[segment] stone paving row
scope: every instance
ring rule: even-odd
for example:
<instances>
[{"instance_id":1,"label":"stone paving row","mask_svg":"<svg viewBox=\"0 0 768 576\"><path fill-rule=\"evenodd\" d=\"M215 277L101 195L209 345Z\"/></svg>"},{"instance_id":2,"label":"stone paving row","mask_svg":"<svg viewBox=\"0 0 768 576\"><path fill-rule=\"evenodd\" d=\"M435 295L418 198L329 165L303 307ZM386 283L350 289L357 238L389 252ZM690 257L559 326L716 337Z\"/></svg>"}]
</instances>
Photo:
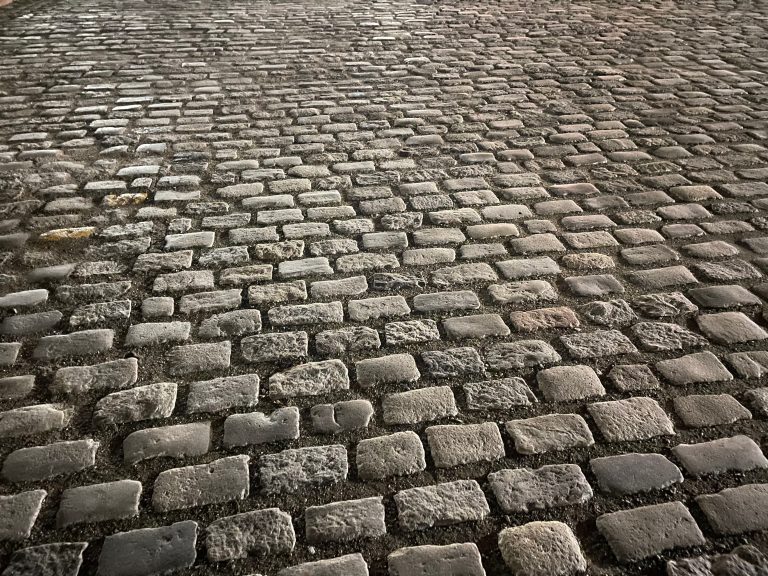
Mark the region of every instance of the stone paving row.
<instances>
[{"instance_id":1,"label":"stone paving row","mask_svg":"<svg viewBox=\"0 0 768 576\"><path fill-rule=\"evenodd\" d=\"M283 576L534 576L603 575L736 576L768 574L768 313L768 4L757 2L498 2L378 0L151 2L20 0L0 11L0 575L149 576L169 573Z\"/></svg>"}]
</instances>

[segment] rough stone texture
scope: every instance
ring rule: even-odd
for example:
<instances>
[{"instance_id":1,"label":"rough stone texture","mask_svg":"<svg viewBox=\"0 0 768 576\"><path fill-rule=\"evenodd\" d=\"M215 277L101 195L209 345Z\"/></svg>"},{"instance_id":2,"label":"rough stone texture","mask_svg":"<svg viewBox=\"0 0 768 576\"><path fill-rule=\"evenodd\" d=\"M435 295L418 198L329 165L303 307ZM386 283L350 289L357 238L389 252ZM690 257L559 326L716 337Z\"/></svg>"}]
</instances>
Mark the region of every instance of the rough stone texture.
<instances>
[{"instance_id":1,"label":"rough stone texture","mask_svg":"<svg viewBox=\"0 0 768 576\"><path fill-rule=\"evenodd\" d=\"M394 433L388 436L381 436L360 441L357 446L356 453L357 471L360 478L364 480L382 479L391 476L397 476L413 474L424 470L426 466L424 449L420 439L416 433L410 431Z\"/></svg>"},{"instance_id":2,"label":"rough stone texture","mask_svg":"<svg viewBox=\"0 0 768 576\"><path fill-rule=\"evenodd\" d=\"M290 493L310 489L314 487L340 482L346 479L348 470L347 451L342 445L331 445L329 446L318 446L287 450L278 453L265 455L259 458L259 472L263 491L268 494L284 492Z\"/></svg>"},{"instance_id":3,"label":"rough stone texture","mask_svg":"<svg viewBox=\"0 0 768 576\"><path fill-rule=\"evenodd\" d=\"M34 490L13 495L0 496L0 540L23 540L29 537L47 494L46 490Z\"/></svg>"},{"instance_id":4,"label":"rough stone texture","mask_svg":"<svg viewBox=\"0 0 768 576\"><path fill-rule=\"evenodd\" d=\"M8 564L3 572L3 576L26 576L32 574L43 576L77 576L83 561L83 554L88 545L87 542L67 542L35 546L19 549L12 555Z\"/></svg>"},{"instance_id":5,"label":"rough stone texture","mask_svg":"<svg viewBox=\"0 0 768 576\"><path fill-rule=\"evenodd\" d=\"M442 546L428 545L409 547L396 550L387 557L389 576L485 576L485 571L483 567L480 553L475 543L463 543Z\"/></svg>"},{"instance_id":6,"label":"rough stone texture","mask_svg":"<svg viewBox=\"0 0 768 576\"><path fill-rule=\"evenodd\" d=\"M188 385L187 408L187 413L212 412L218 412L232 408L248 407L255 406L258 402L260 383L258 374L245 374L237 376L230 376L204 381L193 382Z\"/></svg>"},{"instance_id":7,"label":"rough stone texture","mask_svg":"<svg viewBox=\"0 0 768 576\"><path fill-rule=\"evenodd\" d=\"M394 498L398 511L398 523L405 530L410 531L471 521L481 520L491 512L483 493L478 483L473 480L460 480L460 481L404 490L395 494Z\"/></svg>"},{"instance_id":8,"label":"rough stone texture","mask_svg":"<svg viewBox=\"0 0 768 576\"><path fill-rule=\"evenodd\" d=\"M707 555L666 562L667 576L760 576L768 570L768 558L758 549L750 545L741 545L729 553L711 556Z\"/></svg>"},{"instance_id":9,"label":"rough stone texture","mask_svg":"<svg viewBox=\"0 0 768 576\"><path fill-rule=\"evenodd\" d=\"M720 535L739 534L768 528L768 484L749 484L733 488L729 488L715 494L702 495L696 498L696 503L702 510L714 532Z\"/></svg>"},{"instance_id":10,"label":"rough stone texture","mask_svg":"<svg viewBox=\"0 0 768 576\"><path fill-rule=\"evenodd\" d=\"M369 576L368 566L361 554L356 553L334 558L306 563L284 569L278 572L276 576L336 576L343 574L346 576Z\"/></svg>"},{"instance_id":11,"label":"rough stone texture","mask_svg":"<svg viewBox=\"0 0 768 576\"><path fill-rule=\"evenodd\" d=\"M473 410L484 410L488 409L501 410L507 410L519 406L529 406L538 400L522 378L506 378L502 379L467 383L463 387L468 409Z\"/></svg>"},{"instance_id":12,"label":"rough stone texture","mask_svg":"<svg viewBox=\"0 0 768 576\"><path fill-rule=\"evenodd\" d=\"M306 357L308 353L308 336L305 331L292 332L263 334L245 337L241 341L241 349L244 359L249 362L267 362Z\"/></svg>"},{"instance_id":13,"label":"rough stone texture","mask_svg":"<svg viewBox=\"0 0 768 576\"><path fill-rule=\"evenodd\" d=\"M155 481L152 499L153 508L158 512L162 512L246 498L249 493L250 480L249 475L248 456L242 455L223 458L207 464L171 469L160 473Z\"/></svg>"},{"instance_id":14,"label":"rough stone texture","mask_svg":"<svg viewBox=\"0 0 768 576\"><path fill-rule=\"evenodd\" d=\"M655 366L664 378L673 384L682 385L729 381L734 378L717 357L711 352L706 351L698 353L691 354L675 359L658 361Z\"/></svg>"},{"instance_id":15,"label":"rough stone texture","mask_svg":"<svg viewBox=\"0 0 768 576\"><path fill-rule=\"evenodd\" d=\"M347 368L340 360L330 360L298 365L284 372L273 374L269 380L269 395L273 398L284 398L300 396L312 396L338 390L345 390L349 388L349 380Z\"/></svg>"},{"instance_id":16,"label":"rough stone texture","mask_svg":"<svg viewBox=\"0 0 768 576\"><path fill-rule=\"evenodd\" d=\"M198 524L193 521L185 521L157 528L148 528L116 533L105 538L99 558L97 575L102 576L139 576L160 574L188 568L194 564L196 557L195 544L196 546ZM125 562L126 558L130 558L131 562Z\"/></svg>"},{"instance_id":17,"label":"rough stone texture","mask_svg":"<svg viewBox=\"0 0 768 576\"><path fill-rule=\"evenodd\" d=\"M588 405L588 410L600 431L608 442L617 442L648 439L658 436L675 434L673 425L669 418L656 401L650 398L635 397L624 400L596 403Z\"/></svg>"},{"instance_id":18,"label":"rough stone texture","mask_svg":"<svg viewBox=\"0 0 768 576\"><path fill-rule=\"evenodd\" d=\"M604 514L597 518L597 528L607 541L619 561L628 562L640 560L671 549L701 545L705 544L705 538L688 509L678 501Z\"/></svg>"},{"instance_id":19,"label":"rough stone texture","mask_svg":"<svg viewBox=\"0 0 768 576\"><path fill-rule=\"evenodd\" d=\"M537 383L545 399L549 401L564 401L577 400L585 398L604 395L605 391L597 375L591 367L583 365L575 366L561 366L549 368L537 372Z\"/></svg>"},{"instance_id":20,"label":"rough stone texture","mask_svg":"<svg viewBox=\"0 0 768 576\"><path fill-rule=\"evenodd\" d=\"M2 499L43 489L48 493L28 538L0 541L0 573L16 551L44 544L88 542L82 574L95 574L103 540L114 533L197 519L203 531L219 519L280 506L296 525L295 550L212 561L202 541L193 568L178 566L176 573L275 575L294 563L300 573L329 572L385 574L390 553L427 545L401 572L509 573L494 542L502 529L558 519L574 528L590 571L605 576L650 576L686 554L723 554L738 543L764 544L765 534L717 535L694 502L696 496L767 479L763 460L768 427L768 280L768 167L765 82L768 8L764 2L520 2L321 0L317 2L167 2L84 0L18 0L0 10L0 456ZM594 527L597 514L679 499L690 506L708 536L704 550L668 550L624 568ZM248 497L162 513L151 509L156 478L238 455L252 457ZM521 474L577 464L598 494L592 500L553 510L502 511L487 476L508 469ZM407 532L398 524L394 493L466 480L476 480L489 499L490 513L480 521ZM382 497L388 533L346 541L308 542L306 508ZM138 516L55 526L63 492L129 480L143 483ZM290 449L315 451L287 470L266 494L259 461ZM335 458L316 458L329 443L347 452L348 478ZM283 491L278 485L325 477L339 479ZM546 504L557 482L525 494ZM465 434L439 444L436 424ZM488 443L468 430L505 427ZM361 557L313 563L359 552ZM526 566L557 572L546 562Z\"/></svg>"},{"instance_id":21,"label":"rough stone texture","mask_svg":"<svg viewBox=\"0 0 768 576\"><path fill-rule=\"evenodd\" d=\"M574 448L588 447L594 444L594 440L590 430L583 418L575 414L551 414L522 420L514 420L506 423L505 427L509 435L513 438L516 451L521 454L536 454Z\"/></svg>"},{"instance_id":22,"label":"rough stone texture","mask_svg":"<svg viewBox=\"0 0 768 576\"><path fill-rule=\"evenodd\" d=\"M139 500L142 489L141 483L133 480L122 480L114 482L105 483L68 489L62 493L61 500L56 519L57 526L62 527L73 524L99 522L133 517L139 515Z\"/></svg>"},{"instance_id":23,"label":"rough stone texture","mask_svg":"<svg viewBox=\"0 0 768 576\"><path fill-rule=\"evenodd\" d=\"M505 456L504 445L498 427L495 423L488 422L480 424L454 425L444 425L428 427L426 431L431 454L436 466L441 469L464 464L485 461L493 461Z\"/></svg>"},{"instance_id":24,"label":"rough stone texture","mask_svg":"<svg viewBox=\"0 0 768 576\"><path fill-rule=\"evenodd\" d=\"M589 461L593 473L597 478L600 489L606 493L624 495L663 489L683 481L683 476L678 467L660 454L644 454L633 453L613 456L595 458Z\"/></svg>"},{"instance_id":25,"label":"rough stone texture","mask_svg":"<svg viewBox=\"0 0 768 576\"><path fill-rule=\"evenodd\" d=\"M587 564L576 537L567 525L560 522L548 521L550 522L532 522L518 527L506 528L500 532L498 545L504 560L512 575L517 576L572 576L586 571Z\"/></svg>"},{"instance_id":26,"label":"rough stone texture","mask_svg":"<svg viewBox=\"0 0 768 576\"><path fill-rule=\"evenodd\" d=\"M306 534L307 541L313 544L328 542L355 540L359 538L376 538L386 534L385 511L381 496L333 503L321 506L312 506L307 508L305 512Z\"/></svg>"},{"instance_id":27,"label":"rough stone texture","mask_svg":"<svg viewBox=\"0 0 768 576\"><path fill-rule=\"evenodd\" d=\"M0 412L0 439L6 440L11 438L34 435L39 435L44 433L63 429L68 423L71 416L70 412L55 405L46 404L40 405L28 406Z\"/></svg>"},{"instance_id":28,"label":"rough stone texture","mask_svg":"<svg viewBox=\"0 0 768 576\"><path fill-rule=\"evenodd\" d=\"M499 470L488 475L488 482L501 509L506 513L511 514L541 509L586 503L593 495L592 489L577 464L543 466L535 470L524 468Z\"/></svg>"},{"instance_id":29,"label":"rough stone texture","mask_svg":"<svg viewBox=\"0 0 768 576\"><path fill-rule=\"evenodd\" d=\"M109 394L97 402L93 415L94 423L100 426L115 426L123 423L154 419L166 418L173 412L176 402L178 386L174 383L158 383Z\"/></svg>"},{"instance_id":30,"label":"rough stone texture","mask_svg":"<svg viewBox=\"0 0 768 576\"><path fill-rule=\"evenodd\" d=\"M186 375L226 369L230 366L231 344L228 340L220 343L192 344L184 346L179 346L172 348L168 355L169 371L170 375Z\"/></svg>"},{"instance_id":31,"label":"rough stone texture","mask_svg":"<svg viewBox=\"0 0 768 576\"><path fill-rule=\"evenodd\" d=\"M217 562L247 557L251 554L265 555L290 553L294 548L296 539L290 515L277 508L269 508L220 518L206 527L206 545L208 560Z\"/></svg>"}]
</instances>

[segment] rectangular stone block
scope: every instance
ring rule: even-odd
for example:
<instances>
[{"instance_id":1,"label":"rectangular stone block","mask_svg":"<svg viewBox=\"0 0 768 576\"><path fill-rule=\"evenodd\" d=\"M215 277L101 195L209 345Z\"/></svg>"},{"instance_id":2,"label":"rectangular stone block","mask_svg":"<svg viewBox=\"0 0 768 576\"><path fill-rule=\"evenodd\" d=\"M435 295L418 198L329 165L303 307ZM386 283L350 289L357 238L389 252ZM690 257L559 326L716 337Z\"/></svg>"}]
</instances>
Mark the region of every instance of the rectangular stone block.
<instances>
[{"instance_id":1,"label":"rectangular stone block","mask_svg":"<svg viewBox=\"0 0 768 576\"><path fill-rule=\"evenodd\" d=\"M291 553L294 548L296 540L290 515L277 508L258 510L221 518L209 524L207 528L206 544L208 560L212 562L218 562L247 557L252 554L267 556Z\"/></svg>"},{"instance_id":2,"label":"rectangular stone block","mask_svg":"<svg viewBox=\"0 0 768 576\"><path fill-rule=\"evenodd\" d=\"M479 424L433 426L426 429L427 436L431 454L436 466L440 468L447 468L463 464L496 460L505 456L504 445L497 425L493 421Z\"/></svg>"},{"instance_id":3,"label":"rectangular stone block","mask_svg":"<svg viewBox=\"0 0 768 576\"><path fill-rule=\"evenodd\" d=\"M410 531L421 530L435 526L442 526L471 521L481 520L489 514L490 510L484 494L478 483L473 480L461 480L440 484L403 490L395 494L394 498L398 511L398 521L402 529Z\"/></svg>"},{"instance_id":4,"label":"rectangular stone block","mask_svg":"<svg viewBox=\"0 0 768 576\"><path fill-rule=\"evenodd\" d=\"M250 456L239 455L219 459L207 464L172 469L161 472L155 481L152 499L153 508L160 513L176 510L246 498L249 494L250 482L248 461Z\"/></svg>"},{"instance_id":5,"label":"rectangular stone block","mask_svg":"<svg viewBox=\"0 0 768 576\"><path fill-rule=\"evenodd\" d=\"M475 543L461 543L442 546L426 545L402 548L394 551L387 557L389 576L414 576L414 570L418 570L418 576L485 576L486 572L483 567L480 553Z\"/></svg>"},{"instance_id":6,"label":"rectangular stone block","mask_svg":"<svg viewBox=\"0 0 768 576\"><path fill-rule=\"evenodd\" d=\"M117 533L106 537L99 558L97 576L138 576L157 575L190 568L196 560L197 523L192 521L184 521L167 526L141 529Z\"/></svg>"},{"instance_id":7,"label":"rectangular stone block","mask_svg":"<svg viewBox=\"0 0 768 576\"><path fill-rule=\"evenodd\" d=\"M361 538L376 538L386 534L385 511L381 496L333 503L321 506L310 506L305 511L306 539L312 544L327 542L338 542L354 540Z\"/></svg>"},{"instance_id":8,"label":"rectangular stone block","mask_svg":"<svg viewBox=\"0 0 768 576\"><path fill-rule=\"evenodd\" d=\"M258 401L260 382L258 374L244 374L235 376L228 376L205 381L193 382L189 384L187 400L187 413L214 412L223 411L232 408L249 407L257 405Z\"/></svg>"},{"instance_id":9,"label":"rectangular stone block","mask_svg":"<svg viewBox=\"0 0 768 576\"><path fill-rule=\"evenodd\" d=\"M319 486L336 483L346 479L348 471L347 452L343 445L328 445L286 450L275 454L262 455L259 460L259 466L262 489L266 494L287 493L293 493Z\"/></svg>"},{"instance_id":10,"label":"rectangular stone block","mask_svg":"<svg viewBox=\"0 0 768 576\"><path fill-rule=\"evenodd\" d=\"M142 486L140 482L133 480L120 480L118 481L67 489L63 491L60 504L56 518L57 527L64 527L72 524L100 522L128 518L139 515L139 500L142 490Z\"/></svg>"},{"instance_id":11,"label":"rectangular stone block","mask_svg":"<svg viewBox=\"0 0 768 576\"><path fill-rule=\"evenodd\" d=\"M733 488L729 488L715 494L702 495L696 498L696 502L702 510L715 533L719 535L732 535L768 529L768 484L750 484Z\"/></svg>"},{"instance_id":12,"label":"rectangular stone block","mask_svg":"<svg viewBox=\"0 0 768 576\"><path fill-rule=\"evenodd\" d=\"M285 371L274 374L269 378L269 395L273 398L285 398L303 396L311 396L323 394L339 390L345 390L349 388L349 380L347 368L341 360L329 360L298 365Z\"/></svg>"},{"instance_id":13,"label":"rectangular stone block","mask_svg":"<svg viewBox=\"0 0 768 576\"><path fill-rule=\"evenodd\" d=\"M597 528L606 539L619 562L633 562L677 548L705 545L705 538L688 509L678 501L653 505L601 515L597 519Z\"/></svg>"}]
</instances>

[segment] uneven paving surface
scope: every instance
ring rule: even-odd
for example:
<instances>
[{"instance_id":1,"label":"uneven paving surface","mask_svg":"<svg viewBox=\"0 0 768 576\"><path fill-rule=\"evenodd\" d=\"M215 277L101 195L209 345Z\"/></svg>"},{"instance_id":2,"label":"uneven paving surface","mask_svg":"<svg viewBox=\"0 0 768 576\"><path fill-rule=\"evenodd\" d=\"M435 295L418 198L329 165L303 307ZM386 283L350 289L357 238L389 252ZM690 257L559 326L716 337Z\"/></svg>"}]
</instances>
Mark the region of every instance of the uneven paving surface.
<instances>
[{"instance_id":1,"label":"uneven paving surface","mask_svg":"<svg viewBox=\"0 0 768 576\"><path fill-rule=\"evenodd\" d=\"M165 573L290 576L438 576L602 574L765 575L768 520L768 336L763 297L768 299L768 4L763 2L473 2L465 1L141 2L18 0L0 14L0 574L142 576Z\"/></svg>"}]
</instances>

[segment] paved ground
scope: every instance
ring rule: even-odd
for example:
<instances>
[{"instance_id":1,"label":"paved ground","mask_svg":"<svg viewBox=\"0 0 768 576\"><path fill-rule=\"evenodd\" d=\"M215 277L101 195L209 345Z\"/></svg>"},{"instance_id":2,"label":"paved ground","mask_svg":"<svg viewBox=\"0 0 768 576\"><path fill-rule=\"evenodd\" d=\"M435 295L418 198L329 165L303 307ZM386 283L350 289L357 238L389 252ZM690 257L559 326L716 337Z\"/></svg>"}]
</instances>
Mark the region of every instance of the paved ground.
<instances>
[{"instance_id":1,"label":"paved ground","mask_svg":"<svg viewBox=\"0 0 768 576\"><path fill-rule=\"evenodd\" d=\"M290 576L439 576L599 574L765 575L768 522L768 337L763 298L768 298L768 3L760 2L500 2L438 1L204 2L19 0L0 10L0 539L2 576L141 576L164 573Z\"/></svg>"}]
</instances>

